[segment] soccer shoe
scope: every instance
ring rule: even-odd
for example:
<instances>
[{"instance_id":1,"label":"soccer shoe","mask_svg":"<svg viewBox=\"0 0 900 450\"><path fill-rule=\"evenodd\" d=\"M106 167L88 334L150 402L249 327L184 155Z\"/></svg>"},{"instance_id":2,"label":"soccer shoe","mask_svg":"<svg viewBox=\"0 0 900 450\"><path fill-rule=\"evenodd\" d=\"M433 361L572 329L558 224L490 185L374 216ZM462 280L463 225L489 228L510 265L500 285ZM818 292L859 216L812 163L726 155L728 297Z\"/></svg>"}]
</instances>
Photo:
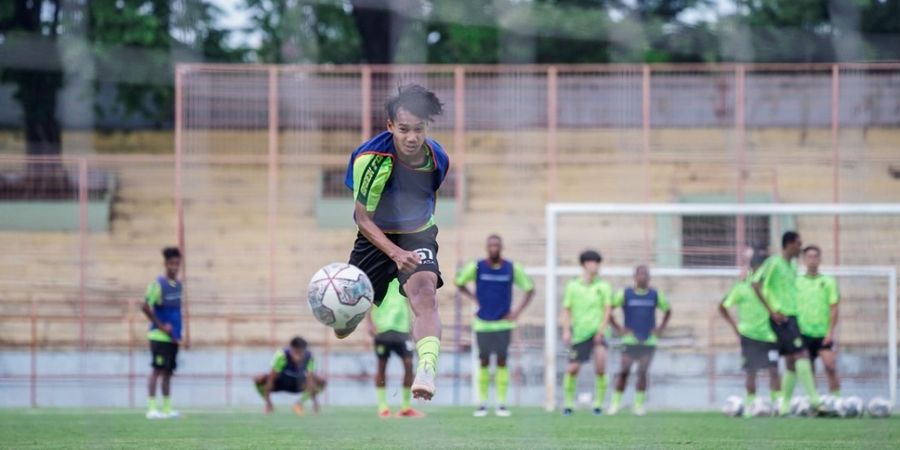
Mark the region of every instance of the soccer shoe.
<instances>
[{"instance_id":1,"label":"soccer shoe","mask_svg":"<svg viewBox=\"0 0 900 450\"><path fill-rule=\"evenodd\" d=\"M596 408L593 408L593 415L597 416L601 416L602 414L602 408L598 407L594 407Z\"/></svg>"},{"instance_id":2,"label":"soccer shoe","mask_svg":"<svg viewBox=\"0 0 900 450\"><path fill-rule=\"evenodd\" d=\"M292 411L298 416L302 416L306 413L305 412L303 405L299 403L296 403L292 405Z\"/></svg>"},{"instance_id":3,"label":"soccer shoe","mask_svg":"<svg viewBox=\"0 0 900 450\"><path fill-rule=\"evenodd\" d=\"M386 419L384 418L389 418L393 415L392 414L389 408L380 408L378 412L378 416L381 418Z\"/></svg>"},{"instance_id":4,"label":"soccer shoe","mask_svg":"<svg viewBox=\"0 0 900 450\"><path fill-rule=\"evenodd\" d=\"M612 404L614 405L611 405L607 412L607 414L612 416L617 415L620 409L619 405Z\"/></svg>"},{"instance_id":5,"label":"soccer shoe","mask_svg":"<svg viewBox=\"0 0 900 450\"><path fill-rule=\"evenodd\" d=\"M574 413L572 408L564 408L562 412L563 416L573 416Z\"/></svg>"},{"instance_id":6,"label":"soccer shoe","mask_svg":"<svg viewBox=\"0 0 900 450\"><path fill-rule=\"evenodd\" d=\"M485 406L481 406L473 413L473 417L478 417L476 418L485 417L489 414L488 413L487 409Z\"/></svg>"},{"instance_id":7,"label":"soccer shoe","mask_svg":"<svg viewBox=\"0 0 900 450\"><path fill-rule=\"evenodd\" d=\"M495 410L495 415L499 417L510 417L511 413L506 407L501 405L502 406L498 406Z\"/></svg>"},{"instance_id":8,"label":"soccer shoe","mask_svg":"<svg viewBox=\"0 0 900 450\"><path fill-rule=\"evenodd\" d=\"M413 397L417 399L431 400L434 394L435 390L434 382L435 374L434 368L428 364L424 364L417 370L411 389Z\"/></svg>"},{"instance_id":9,"label":"soccer shoe","mask_svg":"<svg viewBox=\"0 0 900 450\"><path fill-rule=\"evenodd\" d=\"M648 413L646 413L646 409L641 405L640 406L636 405L633 408L633 414L636 416L644 416Z\"/></svg>"},{"instance_id":10,"label":"soccer shoe","mask_svg":"<svg viewBox=\"0 0 900 450\"><path fill-rule=\"evenodd\" d=\"M159 419L163 419L167 417L163 414L163 413L156 409L151 409L146 412L145 418L153 420Z\"/></svg>"},{"instance_id":11,"label":"soccer shoe","mask_svg":"<svg viewBox=\"0 0 900 450\"><path fill-rule=\"evenodd\" d=\"M165 419L177 419L181 418L181 414L178 411L172 410L166 413L162 413Z\"/></svg>"},{"instance_id":12,"label":"soccer shoe","mask_svg":"<svg viewBox=\"0 0 900 450\"><path fill-rule=\"evenodd\" d=\"M397 417L410 418L421 418L425 417L425 414L410 407L408 408L404 408L397 412Z\"/></svg>"}]
</instances>

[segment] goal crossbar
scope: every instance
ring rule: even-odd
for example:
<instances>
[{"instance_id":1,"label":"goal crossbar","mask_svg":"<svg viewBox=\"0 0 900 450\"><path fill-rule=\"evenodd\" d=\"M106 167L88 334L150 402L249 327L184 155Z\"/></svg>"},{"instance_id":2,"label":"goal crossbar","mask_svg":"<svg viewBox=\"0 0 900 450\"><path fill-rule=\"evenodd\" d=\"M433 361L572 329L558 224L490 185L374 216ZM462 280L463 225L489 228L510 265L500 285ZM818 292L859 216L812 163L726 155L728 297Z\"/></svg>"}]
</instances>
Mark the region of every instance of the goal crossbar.
<instances>
[{"instance_id":1,"label":"goal crossbar","mask_svg":"<svg viewBox=\"0 0 900 450\"><path fill-rule=\"evenodd\" d=\"M526 272L533 276L545 276L545 312L544 357L545 409L550 412L556 408L556 395L558 300L558 276L577 276L581 269L576 266L560 266L557 259L558 245L558 218L563 215L709 215L732 216L757 215L838 215L857 216L861 215L900 216L900 204L887 203L831 204L730 204L726 203L688 204L559 203L550 203L545 206L546 244L545 267L527 267ZM893 266L838 266L822 268L823 273L839 276L882 277L888 281L888 334L889 394L892 405L896 403L897 376L897 268ZM741 269L736 267L710 268L661 268L654 268L654 275L677 277L737 277ZM627 276L633 274L633 267L604 267L603 274L610 276Z\"/></svg>"}]
</instances>

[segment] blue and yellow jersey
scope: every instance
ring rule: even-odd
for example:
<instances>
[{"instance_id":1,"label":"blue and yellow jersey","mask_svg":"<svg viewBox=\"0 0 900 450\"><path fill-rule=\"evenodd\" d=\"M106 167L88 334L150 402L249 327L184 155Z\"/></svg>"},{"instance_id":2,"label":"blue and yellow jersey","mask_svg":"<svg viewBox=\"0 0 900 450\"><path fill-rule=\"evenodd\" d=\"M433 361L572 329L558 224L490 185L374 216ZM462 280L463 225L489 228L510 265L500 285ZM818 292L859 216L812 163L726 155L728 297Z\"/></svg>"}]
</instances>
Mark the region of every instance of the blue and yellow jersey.
<instances>
[{"instance_id":1,"label":"blue and yellow jersey","mask_svg":"<svg viewBox=\"0 0 900 450\"><path fill-rule=\"evenodd\" d=\"M171 280L162 275L148 285L145 295L145 301L152 310L159 321L172 326L171 336L158 328L151 322L148 336L149 340L165 342L181 341L182 321L181 305L182 301L182 283L176 280Z\"/></svg>"},{"instance_id":2,"label":"blue and yellow jersey","mask_svg":"<svg viewBox=\"0 0 900 450\"><path fill-rule=\"evenodd\" d=\"M352 190L355 201L365 206L367 212L371 213L376 224L384 233L409 233L424 230L434 225L434 213L436 201L436 192L444 180L449 169L449 157L441 146L433 139L426 139L424 147L427 155L426 164L420 167L411 167L403 163L397 156L392 133L385 131L363 144L351 154L345 177L345 185Z\"/></svg>"}]
</instances>

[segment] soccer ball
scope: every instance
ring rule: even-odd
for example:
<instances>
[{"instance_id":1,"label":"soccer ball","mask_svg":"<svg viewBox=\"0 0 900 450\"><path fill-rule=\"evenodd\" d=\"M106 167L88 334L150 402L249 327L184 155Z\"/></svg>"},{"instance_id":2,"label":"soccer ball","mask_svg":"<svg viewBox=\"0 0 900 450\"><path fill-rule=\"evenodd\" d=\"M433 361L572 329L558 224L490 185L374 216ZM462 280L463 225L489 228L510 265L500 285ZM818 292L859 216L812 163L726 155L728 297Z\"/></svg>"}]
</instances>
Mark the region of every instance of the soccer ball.
<instances>
[{"instance_id":1,"label":"soccer ball","mask_svg":"<svg viewBox=\"0 0 900 450\"><path fill-rule=\"evenodd\" d=\"M791 415L799 417L807 417L812 415L812 411L810 403L808 397L802 396L792 398L790 405L790 409Z\"/></svg>"},{"instance_id":2,"label":"soccer ball","mask_svg":"<svg viewBox=\"0 0 900 450\"><path fill-rule=\"evenodd\" d=\"M838 400L836 407L837 412L839 416L848 418L859 417L864 413L864 405L861 398L854 396L849 396Z\"/></svg>"},{"instance_id":3,"label":"soccer ball","mask_svg":"<svg viewBox=\"0 0 900 450\"><path fill-rule=\"evenodd\" d=\"M723 413L728 416L733 417L738 417L742 416L744 407L743 403L743 399L741 397L732 395L727 398L723 407L722 408Z\"/></svg>"},{"instance_id":4,"label":"soccer ball","mask_svg":"<svg viewBox=\"0 0 900 450\"><path fill-rule=\"evenodd\" d=\"M374 291L371 283L365 273L352 265L341 263L331 263L316 272L309 283L308 292L308 300L310 308L315 318L320 322L339 331L352 330L363 320L367 312L373 304Z\"/></svg>"},{"instance_id":5,"label":"soccer ball","mask_svg":"<svg viewBox=\"0 0 900 450\"><path fill-rule=\"evenodd\" d=\"M768 399L762 398L756 398L751 404L749 408L749 412L751 416L756 417L768 417L772 416L773 412L772 403Z\"/></svg>"},{"instance_id":6,"label":"soccer ball","mask_svg":"<svg viewBox=\"0 0 900 450\"><path fill-rule=\"evenodd\" d=\"M877 418L885 418L891 415L892 406L889 400L882 397L874 397L869 402L867 406L867 411L870 417Z\"/></svg>"},{"instance_id":7,"label":"soccer ball","mask_svg":"<svg viewBox=\"0 0 900 450\"><path fill-rule=\"evenodd\" d=\"M820 398L820 404L818 414L818 416L823 417L833 417L837 415L837 407L838 399L831 395L822 395Z\"/></svg>"}]
</instances>

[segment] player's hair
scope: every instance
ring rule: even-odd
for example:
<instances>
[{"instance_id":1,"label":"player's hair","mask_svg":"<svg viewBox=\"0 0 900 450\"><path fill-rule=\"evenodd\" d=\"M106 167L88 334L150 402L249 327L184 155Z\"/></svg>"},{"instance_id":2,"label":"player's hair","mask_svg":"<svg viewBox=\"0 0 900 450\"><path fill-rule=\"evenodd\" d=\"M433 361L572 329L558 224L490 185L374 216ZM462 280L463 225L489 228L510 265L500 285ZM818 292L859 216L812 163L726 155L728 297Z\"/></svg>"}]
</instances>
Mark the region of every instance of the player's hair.
<instances>
[{"instance_id":1,"label":"player's hair","mask_svg":"<svg viewBox=\"0 0 900 450\"><path fill-rule=\"evenodd\" d=\"M600 253L594 250L585 250L580 254L579 259L580 264L584 266L584 263L589 261L602 262L602 257Z\"/></svg>"},{"instance_id":2,"label":"player's hair","mask_svg":"<svg viewBox=\"0 0 900 450\"><path fill-rule=\"evenodd\" d=\"M793 231L788 231L783 234L782 239L782 248L786 248L788 245L793 243L799 240L800 236L797 232Z\"/></svg>"},{"instance_id":3,"label":"player's hair","mask_svg":"<svg viewBox=\"0 0 900 450\"><path fill-rule=\"evenodd\" d=\"M181 258L181 253L178 247L166 247L161 251L165 261L174 258Z\"/></svg>"},{"instance_id":4,"label":"player's hair","mask_svg":"<svg viewBox=\"0 0 900 450\"><path fill-rule=\"evenodd\" d=\"M395 120L397 115L397 111L402 107L414 115L423 119L428 122L432 122L434 116L440 115L443 111L443 105L434 93L420 85L414 84L409 84L398 88L398 93L386 101L385 108L390 120Z\"/></svg>"},{"instance_id":5,"label":"player's hair","mask_svg":"<svg viewBox=\"0 0 900 450\"><path fill-rule=\"evenodd\" d=\"M814 251L818 254L821 254L821 250L819 246L815 245L809 245L803 249L803 253L805 254L810 251Z\"/></svg>"},{"instance_id":6,"label":"player's hair","mask_svg":"<svg viewBox=\"0 0 900 450\"><path fill-rule=\"evenodd\" d=\"M296 336L291 339L290 343L290 347L299 350L307 348L307 341L299 336Z\"/></svg>"},{"instance_id":7,"label":"player's hair","mask_svg":"<svg viewBox=\"0 0 900 450\"><path fill-rule=\"evenodd\" d=\"M757 253L755 254L754 254L749 263L751 268L755 269L759 267L763 264L767 257L764 253Z\"/></svg>"},{"instance_id":8,"label":"player's hair","mask_svg":"<svg viewBox=\"0 0 900 450\"><path fill-rule=\"evenodd\" d=\"M646 270L648 273L649 275L649 266L646 264L639 264L634 267L634 272L636 275L638 271L642 269Z\"/></svg>"},{"instance_id":9,"label":"player's hair","mask_svg":"<svg viewBox=\"0 0 900 450\"><path fill-rule=\"evenodd\" d=\"M502 242L502 237L498 234L492 234L488 236L486 240L488 241L492 239L496 239Z\"/></svg>"}]
</instances>

